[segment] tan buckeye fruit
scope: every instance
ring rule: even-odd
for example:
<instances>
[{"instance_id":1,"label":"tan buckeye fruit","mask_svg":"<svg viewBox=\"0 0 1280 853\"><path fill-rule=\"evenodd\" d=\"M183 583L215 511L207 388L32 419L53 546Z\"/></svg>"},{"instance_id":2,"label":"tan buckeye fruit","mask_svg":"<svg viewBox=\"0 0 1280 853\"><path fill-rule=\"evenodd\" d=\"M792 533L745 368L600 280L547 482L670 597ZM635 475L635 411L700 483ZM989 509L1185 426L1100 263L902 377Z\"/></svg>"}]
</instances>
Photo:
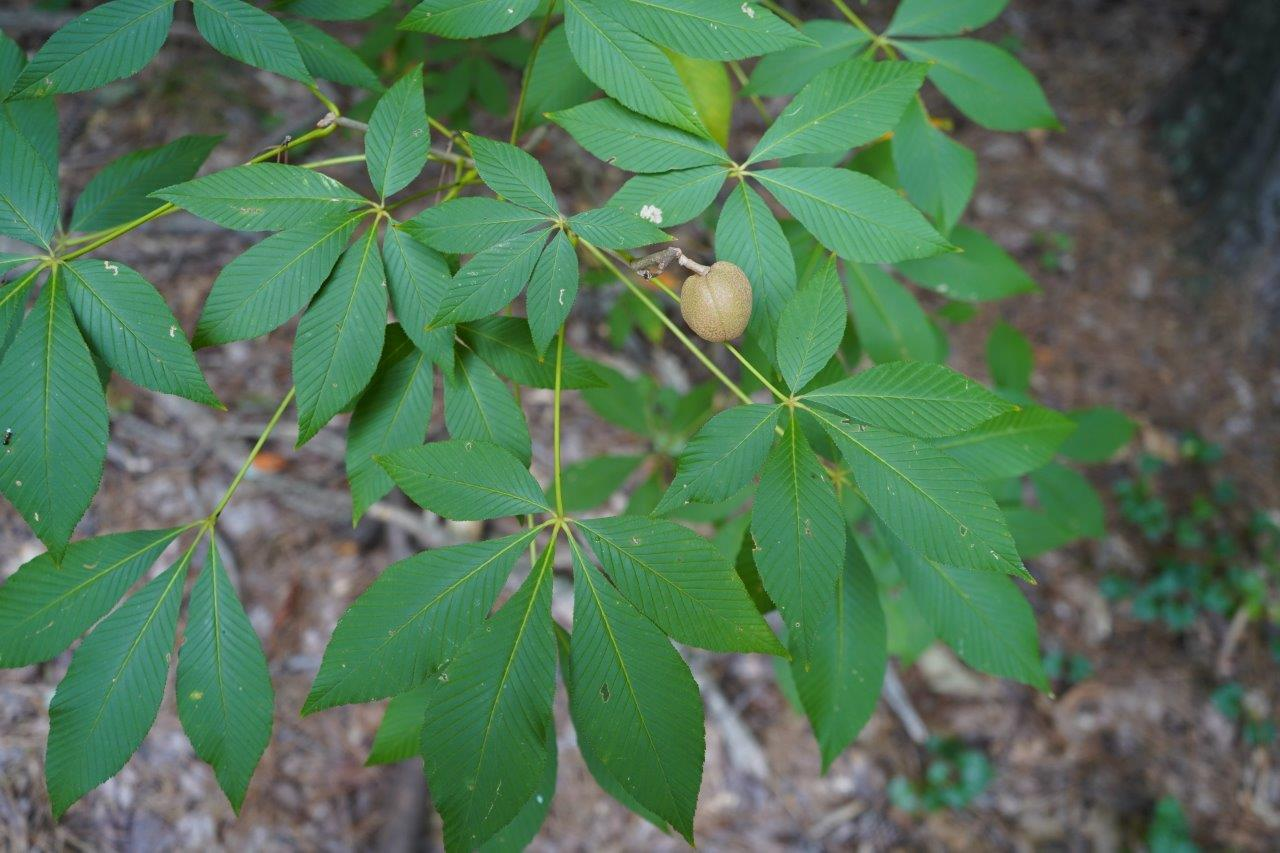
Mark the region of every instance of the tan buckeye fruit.
<instances>
[{"instance_id":1,"label":"tan buckeye fruit","mask_svg":"<svg viewBox=\"0 0 1280 853\"><path fill-rule=\"evenodd\" d=\"M681 313L688 326L700 337L710 342L724 342L740 336L746 328L752 312L752 287L745 273L737 265L724 261L712 264L705 274L695 274L687 277L680 294Z\"/></svg>"}]
</instances>

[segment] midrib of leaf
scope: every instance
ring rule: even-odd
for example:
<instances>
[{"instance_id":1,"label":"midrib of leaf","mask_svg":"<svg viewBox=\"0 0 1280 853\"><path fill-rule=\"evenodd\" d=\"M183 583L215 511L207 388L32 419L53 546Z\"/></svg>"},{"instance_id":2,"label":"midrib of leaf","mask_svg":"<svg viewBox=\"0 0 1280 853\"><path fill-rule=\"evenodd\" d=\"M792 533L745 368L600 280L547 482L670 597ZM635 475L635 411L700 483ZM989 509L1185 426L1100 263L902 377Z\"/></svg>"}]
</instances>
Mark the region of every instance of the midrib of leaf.
<instances>
[{"instance_id":1,"label":"midrib of leaf","mask_svg":"<svg viewBox=\"0 0 1280 853\"><path fill-rule=\"evenodd\" d=\"M497 495L503 496L529 503L533 502L530 498L506 491L496 487L488 486L482 484L459 480L449 477L433 473L425 476L453 485L463 486Z\"/></svg>"},{"instance_id":2,"label":"midrib of leaf","mask_svg":"<svg viewBox=\"0 0 1280 853\"><path fill-rule=\"evenodd\" d=\"M799 134L815 126L841 112L854 109L861 102L898 82L901 77L894 77L885 80L878 86L852 99L844 101L831 109L798 126L791 131L773 140L767 148L755 153L749 158L748 163L768 159L765 154Z\"/></svg>"},{"instance_id":3,"label":"midrib of leaf","mask_svg":"<svg viewBox=\"0 0 1280 853\"><path fill-rule=\"evenodd\" d=\"M593 580L590 578L592 567L582 551L574 536L570 533L568 539L573 550L581 562L583 569L582 575L586 580L614 654L639 718L643 732L655 757L661 754L648 724L648 718L641 710L642 706L620 647ZM663 760L657 760L669 798L675 802L674 786Z\"/></svg>"},{"instance_id":4,"label":"midrib of leaf","mask_svg":"<svg viewBox=\"0 0 1280 853\"><path fill-rule=\"evenodd\" d=\"M109 702L120 682L120 676L128 665L150 626L163 606L174 584L181 578L185 578L187 566L190 560L192 552L189 548L172 571L175 573L157 599L155 604L133 639L110 684L102 698L96 715L85 735L86 742L91 738L101 721Z\"/></svg>"},{"instance_id":5,"label":"midrib of leaf","mask_svg":"<svg viewBox=\"0 0 1280 853\"><path fill-rule=\"evenodd\" d=\"M932 238L913 236L911 232L870 218L852 209L823 198L805 190L769 177L769 169L761 172L753 172L749 173L761 182L771 182L775 185L784 187L789 191L805 197L815 203L831 210L859 220L872 228L896 234L909 241L925 240L927 242L937 244ZM945 240L941 245L946 245Z\"/></svg>"},{"instance_id":6,"label":"midrib of leaf","mask_svg":"<svg viewBox=\"0 0 1280 853\"><path fill-rule=\"evenodd\" d=\"M402 142L399 138L399 133L406 121L406 114L404 110L397 109L393 130L389 135L388 149L384 158L381 180L378 183L380 200L385 201L387 195L381 188L386 186L393 165L394 155L400 147Z\"/></svg>"},{"instance_id":7,"label":"midrib of leaf","mask_svg":"<svg viewBox=\"0 0 1280 853\"><path fill-rule=\"evenodd\" d=\"M457 369L461 372L469 393L473 397L476 402L476 410L480 419L484 424L486 432L490 437L495 438L497 434L490 422L488 414L475 385L472 381L470 371L466 369L465 362L460 361Z\"/></svg>"},{"instance_id":8,"label":"midrib of leaf","mask_svg":"<svg viewBox=\"0 0 1280 853\"><path fill-rule=\"evenodd\" d=\"M931 559L920 557L935 575L940 578L954 591L957 596L969 606L969 610L978 618L993 636L998 637L1002 636L998 625L992 622L984 611L974 603L972 596L959 587L947 572L943 571L939 568L940 564ZM1022 660L1023 664L1034 669L1040 666L1040 661L1033 658L1024 657L1022 652L1018 650L1017 655Z\"/></svg>"},{"instance_id":9,"label":"midrib of leaf","mask_svg":"<svg viewBox=\"0 0 1280 853\"><path fill-rule=\"evenodd\" d=\"M786 434L789 438L788 445L788 458L790 466L790 475L788 483L790 491L789 508L794 509L794 528L798 534L795 539L794 565L797 569L797 583L796 587L800 601L798 610L800 618L804 621L806 633L813 629L804 618L806 590L805 577L806 562L803 558L803 515L800 504L800 469L798 431L794 407L789 412L789 421ZM809 646L808 641L802 641L805 646Z\"/></svg>"},{"instance_id":10,"label":"midrib of leaf","mask_svg":"<svg viewBox=\"0 0 1280 853\"><path fill-rule=\"evenodd\" d=\"M526 533L513 540L511 544L495 554L439 593L410 617L401 624L393 628L370 655L379 653L413 622L419 619L458 588L486 569L494 562L508 553L514 548L522 548L530 535ZM336 683L317 698L317 702L324 699L346 683L347 677ZM348 677L359 674L352 672ZM315 704L310 701L306 704Z\"/></svg>"},{"instance_id":11,"label":"midrib of leaf","mask_svg":"<svg viewBox=\"0 0 1280 853\"><path fill-rule=\"evenodd\" d=\"M129 336L134 342L136 346L151 357L151 362L157 365L165 365L167 373L168 367L156 354L155 350L147 344L145 340L139 336L132 324L114 308L84 276L70 264L65 264L65 268L70 275L74 275L81 284L94 298L98 303L117 323L118 328Z\"/></svg>"},{"instance_id":12,"label":"midrib of leaf","mask_svg":"<svg viewBox=\"0 0 1280 853\"><path fill-rule=\"evenodd\" d=\"M348 324L353 312L353 308L363 289L364 272L369 262L369 258L375 245L376 225L370 227L368 234L364 236L364 244L361 248L362 256L353 277L354 281L343 314L343 322L339 333L340 337L345 337L348 331ZM337 361L340 344L336 344L327 357L323 382L319 386L322 390L330 387L334 368Z\"/></svg>"},{"instance_id":13,"label":"midrib of leaf","mask_svg":"<svg viewBox=\"0 0 1280 853\"><path fill-rule=\"evenodd\" d=\"M246 297L238 302L235 307L237 311L253 300L264 290L270 287L294 267L302 263L303 259L338 232L368 215L367 213L360 213L340 221L330 230L326 232L319 238L299 252L271 276L262 280L257 287L250 291ZM229 312L228 317L233 316L235 312Z\"/></svg>"},{"instance_id":14,"label":"midrib of leaf","mask_svg":"<svg viewBox=\"0 0 1280 853\"><path fill-rule=\"evenodd\" d=\"M23 224L27 229L31 236L37 239L45 248L49 248L49 243L41 234L40 230L35 227L22 208L7 194L2 194L0 198L10 210Z\"/></svg>"},{"instance_id":15,"label":"midrib of leaf","mask_svg":"<svg viewBox=\"0 0 1280 853\"><path fill-rule=\"evenodd\" d=\"M937 444L943 449L948 450L958 447L981 443L998 438L1003 438L1049 431L1056 431L1061 429L1061 424L1049 423L1040 423L1029 426L1022 426L995 431L981 431L981 425L966 433L954 436L949 436L938 440Z\"/></svg>"},{"instance_id":16,"label":"midrib of leaf","mask_svg":"<svg viewBox=\"0 0 1280 853\"><path fill-rule=\"evenodd\" d=\"M893 322L883 303L878 292L871 286L869 281L857 264L850 264L848 267L853 275L857 276L861 284L862 289L882 320L883 324L895 342L897 351L904 359L910 355L898 324Z\"/></svg>"},{"instance_id":17,"label":"midrib of leaf","mask_svg":"<svg viewBox=\"0 0 1280 853\"><path fill-rule=\"evenodd\" d=\"M926 42L918 42L909 46L908 51L913 48L928 58L936 67L944 69L963 78L968 82L984 91L987 97L993 97L998 98L1005 97L1005 93L986 82L983 78L976 76L950 61L942 58L920 46Z\"/></svg>"},{"instance_id":18,"label":"midrib of leaf","mask_svg":"<svg viewBox=\"0 0 1280 853\"><path fill-rule=\"evenodd\" d=\"M45 339L43 394L43 433L42 437L43 449L44 484L46 496L52 493L52 468L53 454L51 446L51 431L48 425L52 423L51 403L53 384L52 375L53 353L53 332L58 310L58 267L55 267L49 278L48 287L50 291L49 308ZM80 334L76 326L76 335Z\"/></svg>"},{"instance_id":19,"label":"midrib of leaf","mask_svg":"<svg viewBox=\"0 0 1280 853\"><path fill-rule=\"evenodd\" d=\"M714 461L695 477L698 479L689 482L696 482L705 478L713 469L735 453L761 430L767 425L771 426L781 405L771 407L769 415L763 418L747 433L739 438L739 440L723 453L716 457Z\"/></svg>"},{"instance_id":20,"label":"midrib of leaf","mask_svg":"<svg viewBox=\"0 0 1280 853\"><path fill-rule=\"evenodd\" d=\"M386 436L393 431L414 389L412 380L404 386L399 394L391 417L379 443L380 448L385 448ZM414 378L422 366L423 361L427 360L427 356L414 346L414 354L415 364L411 370Z\"/></svg>"},{"instance_id":21,"label":"midrib of leaf","mask_svg":"<svg viewBox=\"0 0 1280 853\"><path fill-rule=\"evenodd\" d=\"M222 716L222 720L228 721L230 717L222 665L223 649L219 595L219 575L214 548L211 546L209 553L209 564L205 570L210 571L211 591L212 625L214 638L213 646L215 662L215 670ZM219 740L220 746L225 745L226 733L225 727Z\"/></svg>"}]
</instances>

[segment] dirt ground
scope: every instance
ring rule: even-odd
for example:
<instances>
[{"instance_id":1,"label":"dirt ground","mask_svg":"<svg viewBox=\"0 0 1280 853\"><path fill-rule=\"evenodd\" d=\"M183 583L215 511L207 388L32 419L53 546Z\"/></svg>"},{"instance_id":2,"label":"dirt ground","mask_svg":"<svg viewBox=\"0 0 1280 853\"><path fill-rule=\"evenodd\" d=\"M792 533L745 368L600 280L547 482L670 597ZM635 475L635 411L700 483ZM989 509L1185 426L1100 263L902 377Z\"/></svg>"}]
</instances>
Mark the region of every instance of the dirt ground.
<instances>
[{"instance_id":1,"label":"dirt ground","mask_svg":"<svg viewBox=\"0 0 1280 853\"><path fill-rule=\"evenodd\" d=\"M945 653L902 675L912 701L931 729L985 748L996 766L995 782L967 809L917 819L891 807L884 788L898 774L919 775L924 756L883 706L855 745L822 777L811 734L774 687L768 660L693 654L708 711L708 756L696 829L702 850L1116 849L1140 843L1154 802L1168 793L1182 801L1197 841L1210 848L1273 849L1280 832L1280 751L1247 748L1209 701L1223 626L1209 624L1180 638L1138 622L1102 600L1096 583L1105 571L1140 569L1147 557L1139 537L1117 524L1112 536L1033 561L1041 584L1030 592L1046 647L1088 656L1096 674L1052 700L1023 687L965 673ZM1074 0L1058 4L1017 2L990 34L1016 38L1068 129L1062 133L1013 136L962 125L961 138L978 152L981 177L969 221L992 235L1037 274L1044 291L999 309L1037 348L1036 394L1053 407L1111 404L1137 417L1145 446L1159 448L1180 431L1195 430L1222 444L1245 499L1260 507L1279 507L1280 357L1273 281L1250 269L1225 272L1186 252L1195 216L1180 207L1151 138L1151 116L1199 47L1221 1ZM336 422L298 452L286 427L221 518L222 545L253 622L265 640L277 694L274 735L238 820L184 739L169 692L153 733L123 772L52 823L41 771L48 701L70 658L0 674L0 850L438 850L439 829L416 761L382 769L362 766L381 710L374 706L341 708L304 719L297 715L337 616L387 563L421 547L478 535L477 525L446 525L397 504L351 529L342 468L342 423ZM102 491L79 531L84 535L179 523L203 515L216 500L289 382L291 326L262 339L203 351L200 358L227 414L113 383L112 443ZM313 101L295 85L214 58L179 29L159 60L136 79L61 101L65 196L122 151L191 133L226 133L211 165L231 166L319 117ZM157 283L188 330L218 269L251 241L182 215L158 221L112 246L113 255ZM579 759L560 697L558 793L535 851L685 849L615 804L596 788ZM612 353L600 329L606 290L588 290L571 343L597 358L702 378L677 360L639 346ZM580 186L583 205L606 198L622 177L589 165L554 132L540 151L558 186ZM630 440L605 428L570 394L565 457L624 451ZM0 508L0 579L41 550L8 506ZM1245 640L1233 658L1234 676L1280 702L1275 669L1258 644ZM953 364L982 376L982 344L996 311L957 333ZM535 446L535 475L547 475L550 394L525 395ZM46 37L54 16L20 6L0 22L28 48ZM1046 235L1066 235L1072 244L1052 270L1040 262ZM357 143L345 135L327 144L326 153L347 153ZM1090 472L1104 486L1126 466L1122 463Z\"/></svg>"}]
</instances>

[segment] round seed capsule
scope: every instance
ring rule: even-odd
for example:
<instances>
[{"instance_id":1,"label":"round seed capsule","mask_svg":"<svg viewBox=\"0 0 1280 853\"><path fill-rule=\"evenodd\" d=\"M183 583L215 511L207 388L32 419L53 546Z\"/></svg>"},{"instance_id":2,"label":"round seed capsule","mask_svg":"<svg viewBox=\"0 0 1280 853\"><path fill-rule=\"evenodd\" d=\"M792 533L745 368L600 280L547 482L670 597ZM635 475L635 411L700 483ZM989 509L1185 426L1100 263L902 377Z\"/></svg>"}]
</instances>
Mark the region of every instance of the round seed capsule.
<instances>
[{"instance_id":1,"label":"round seed capsule","mask_svg":"<svg viewBox=\"0 0 1280 853\"><path fill-rule=\"evenodd\" d=\"M737 265L724 261L718 261L711 266L705 275L694 274L688 277L681 291L681 313L688 326L700 337L710 342L724 342L740 336L746 328L752 312L752 288L747 276Z\"/></svg>"}]
</instances>

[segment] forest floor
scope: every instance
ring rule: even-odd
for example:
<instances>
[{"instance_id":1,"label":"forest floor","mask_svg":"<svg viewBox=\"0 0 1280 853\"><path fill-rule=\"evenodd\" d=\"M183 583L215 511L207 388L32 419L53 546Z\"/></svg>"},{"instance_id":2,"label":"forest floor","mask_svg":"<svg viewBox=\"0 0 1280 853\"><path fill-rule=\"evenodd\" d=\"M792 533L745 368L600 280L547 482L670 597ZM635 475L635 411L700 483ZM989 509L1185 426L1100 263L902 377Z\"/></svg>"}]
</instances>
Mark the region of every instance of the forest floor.
<instances>
[{"instance_id":1,"label":"forest floor","mask_svg":"<svg viewBox=\"0 0 1280 853\"><path fill-rule=\"evenodd\" d=\"M703 850L994 849L1116 849L1141 843L1157 799L1178 797L1197 840L1208 847L1263 850L1280 834L1280 751L1248 747L1209 697L1226 675L1248 685L1273 716L1280 697L1276 665L1251 631L1220 665L1226 625L1207 620L1182 636L1141 622L1100 595L1098 582L1107 572L1143 573L1154 559L1148 544L1113 513L1110 536L1033 561L1040 585L1029 590L1046 648L1087 657L1094 674L1053 697L970 673L942 653L902 674L909 696L930 729L986 750L996 774L988 790L967 808L917 818L891 806L885 788L895 776L920 777L925 757L884 703L858 741L823 775L809 730L776 689L767 659L694 655L708 710L708 755L696 830ZM1024 331L1037 349L1036 395L1055 408L1114 405L1142 423L1137 447L1167 457L1181 432L1195 431L1224 446L1223 472L1238 481L1243 501L1262 509L1280 507L1280 349L1261 274L1220 272L1186 252L1195 219L1178 202L1152 138L1152 116L1207 34L1217 2L1076 0L1057 4L1016 3L989 35L1011 38L1041 80L1068 130L1053 134L999 135L962 125L959 136L979 153L980 181L968 222L991 234L1037 276L1043 292L990 310L956 333L953 365L982 377L982 341L998 313ZM238 820L185 740L169 693L153 732L125 769L54 823L49 818L42 771L48 700L70 657L0 675L0 849L171 850L436 850L439 833L417 762L375 769L362 766L381 712L377 706L345 707L302 719L297 715L337 616L387 563L422 547L477 535L477 525L445 525L406 510L352 526L343 481L341 419L298 452L284 427L223 516L218 529L252 621L265 639L277 693L274 735ZM200 362L231 412L219 413L114 382L112 443L103 488L80 531L85 535L184 522L207 513L289 383L290 326L260 340L203 351ZM226 133L211 165L231 166L319 117L312 100L294 85L224 63L180 33L142 76L88 95L62 98L63 186L78 188L97 167L128 150L190 133ZM579 759L561 699L557 798L533 850L677 850L686 846L631 815L598 791ZM174 215L121 240L111 251L158 285L189 329L216 273L251 240ZM674 357L636 345L614 352L605 340L602 290L589 290L571 342L586 354L638 368L702 378ZM558 186L578 186L582 207L605 200L623 176L588 164L558 132L539 151ZM565 459L643 447L604 426L570 394ZM0 506L0 579L41 550L13 512ZM546 477L551 395L533 391L524 400L535 439L535 474ZM1102 490L1132 469L1132 453L1089 474ZM35 12L12 30L28 47L48 35Z\"/></svg>"}]
</instances>

